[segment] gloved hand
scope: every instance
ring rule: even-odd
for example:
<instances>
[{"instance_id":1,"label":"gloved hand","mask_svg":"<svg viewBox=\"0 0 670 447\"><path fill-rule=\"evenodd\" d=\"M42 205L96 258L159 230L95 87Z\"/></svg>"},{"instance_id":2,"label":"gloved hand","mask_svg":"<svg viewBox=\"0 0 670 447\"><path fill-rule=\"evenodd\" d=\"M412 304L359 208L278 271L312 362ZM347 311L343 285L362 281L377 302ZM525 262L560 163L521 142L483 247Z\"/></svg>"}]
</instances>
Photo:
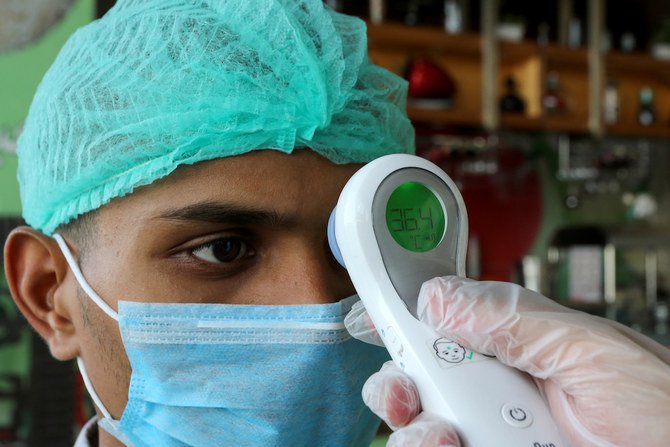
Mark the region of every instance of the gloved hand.
<instances>
[{"instance_id":1,"label":"gloved hand","mask_svg":"<svg viewBox=\"0 0 670 447\"><path fill-rule=\"evenodd\" d=\"M670 446L670 351L652 340L620 324L566 308L543 296L513 284L497 282L480 282L458 277L445 277L431 280L423 284L418 301L418 314L421 320L444 336L482 354L495 355L500 361L530 374L546 398L555 420L568 442L575 446ZM363 398L367 405L395 431L390 437L388 446L460 446L457 436L449 424L433 415L422 413L418 393L412 381L398 368L389 362L368 380L363 389ZM358 302L344 322L354 337L377 344L381 341L362 305Z\"/></svg>"}]
</instances>

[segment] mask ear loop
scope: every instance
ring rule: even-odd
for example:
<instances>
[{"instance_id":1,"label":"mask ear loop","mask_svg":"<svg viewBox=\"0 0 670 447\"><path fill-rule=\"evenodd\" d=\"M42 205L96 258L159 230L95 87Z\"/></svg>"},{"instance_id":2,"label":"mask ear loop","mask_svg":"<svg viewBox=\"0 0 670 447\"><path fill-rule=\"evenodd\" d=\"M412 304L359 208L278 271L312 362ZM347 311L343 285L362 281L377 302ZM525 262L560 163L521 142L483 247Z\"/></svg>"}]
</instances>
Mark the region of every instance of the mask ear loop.
<instances>
[{"instance_id":1,"label":"mask ear loop","mask_svg":"<svg viewBox=\"0 0 670 447\"><path fill-rule=\"evenodd\" d=\"M79 284L93 302L104 312L111 318L118 321L118 313L110 306L93 290L84 277L66 242L61 235L56 233L52 236L58 244L71 270L75 276Z\"/></svg>"},{"instance_id":2,"label":"mask ear loop","mask_svg":"<svg viewBox=\"0 0 670 447\"><path fill-rule=\"evenodd\" d=\"M80 357L77 357L77 364L81 374L84 384L96 406L99 408L105 418L109 419L113 419L111 415L104 405L99 397L96 392L91 382L86 368L83 361Z\"/></svg>"},{"instance_id":3,"label":"mask ear loop","mask_svg":"<svg viewBox=\"0 0 670 447\"><path fill-rule=\"evenodd\" d=\"M104 417L98 421L98 425L121 442L128 447L133 447L134 445L123 432L120 426L120 421L113 418L100 399L95 390L91 382L86 368L83 361L80 357L77 357L77 364L80 370L84 384L96 406L100 410Z\"/></svg>"},{"instance_id":4,"label":"mask ear loop","mask_svg":"<svg viewBox=\"0 0 670 447\"><path fill-rule=\"evenodd\" d=\"M104 429L124 444L132 447L133 443L125 436L119 426L120 421L114 419L109 412L96 392L83 361L81 357L77 357L77 364L86 388L89 394L97 407L104 416L97 424ZM102 299L92 288L86 280L63 237L57 233L52 236L58 244L66 260L78 283L93 302L104 312L111 318L118 322L118 313Z\"/></svg>"}]
</instances>

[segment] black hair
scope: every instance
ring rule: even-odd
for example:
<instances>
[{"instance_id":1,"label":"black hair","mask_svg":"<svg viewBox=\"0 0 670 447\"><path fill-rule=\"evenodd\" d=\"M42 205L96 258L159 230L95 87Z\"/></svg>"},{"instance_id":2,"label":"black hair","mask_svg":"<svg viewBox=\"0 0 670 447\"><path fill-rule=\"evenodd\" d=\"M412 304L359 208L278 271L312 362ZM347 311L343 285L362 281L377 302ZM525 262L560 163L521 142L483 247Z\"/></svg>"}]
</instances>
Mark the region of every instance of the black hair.
<instances>
[{"instance_id":1,"label":"black hair","mask_svg":"<svg viewBox=\"0 0 670 447\"><path fill-rule=\"evenodd\" d=\"M81 215L67 223L59 226L56 232L66 237L75 244L79 257L80 265L95 246L94 242L97 231L96 222L96 210Z\"/></svg>"}]
</instances>

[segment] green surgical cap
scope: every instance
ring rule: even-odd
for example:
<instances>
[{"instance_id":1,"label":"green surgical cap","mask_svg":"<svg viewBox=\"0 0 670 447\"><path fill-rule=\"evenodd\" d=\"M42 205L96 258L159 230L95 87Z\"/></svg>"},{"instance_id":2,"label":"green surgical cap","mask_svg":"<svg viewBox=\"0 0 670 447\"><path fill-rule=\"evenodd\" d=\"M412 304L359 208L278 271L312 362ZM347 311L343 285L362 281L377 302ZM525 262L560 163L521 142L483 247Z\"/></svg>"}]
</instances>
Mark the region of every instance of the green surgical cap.
<instances>
[{"instance_id":1,"label":"green surgical cap","mask_svg":"<svg viewBox=\"0 0 670 447\"><path fill-rule=\"evenodd\" d=\"M406 82L400 78L368 61L365 25L361 20L333 12L319 0L121 0L102 18L80 29L69 39L38 88L18 144L20 185L24 219L32 226L49 235L62 224L171 173L179 166L266 148L290 153L294 148L308 147L336 163L366 162L388 153L414 152L414 132L405 112Z\"/></svg>"}]
</instances>

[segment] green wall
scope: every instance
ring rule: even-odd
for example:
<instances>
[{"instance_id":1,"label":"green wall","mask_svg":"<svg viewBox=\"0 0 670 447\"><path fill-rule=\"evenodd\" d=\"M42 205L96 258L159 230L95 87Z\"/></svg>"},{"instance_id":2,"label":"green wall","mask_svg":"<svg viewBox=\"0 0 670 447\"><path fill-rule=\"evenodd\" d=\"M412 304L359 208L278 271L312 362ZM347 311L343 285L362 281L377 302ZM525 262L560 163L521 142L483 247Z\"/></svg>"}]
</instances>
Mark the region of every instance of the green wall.
<instances>
[{"instance_id":1,"label":"green wall","mask_svg":"<svg viewBox=\"0 0 670 447\"><path fill-rule=\"evenodd\" d=\"M69 36L78 28L88 23L94 18L95 8L95 0L78 0L70 11L53 27L37 41L23 48L0 54L0 134L15 136L26 117L31 101L39 82ZM13 154L0 149L0 217L10 216L15 217L21 214L18 183L16 179L17 157ZM21 339L17 344L4 344L0 350L0 374L15 374L23 379L23 387L27 386L30 351L30 331L26 326L22 332ZM0 314L14 315L18 312L12 302L11 297L1 293L5 287L4 272L0 256ZM3 403L0 407L0 424L7 424L11 419L13 407ZM27 429L25 416L20 431L20 437L25 438ZM0 248L4 242L0 240Z\"/></svg>"},{"instance_id":2,"label":"green wall","mask_svg":"<svg viewBox=\"0 0 670 447\"><path fill-rule=\"evenodd\" d=\"M91 21L95 13L95 0L79 0L61 21L37 41L24 48L0 54L0 132L13 134L19 129L27 114L34 93L42 77L57 55L59 50L73 31ZM15 216L21 213L18 185L16 181L17 160L15 155L0 150L0 215L8 215Z\"/></svg>"}]
</instances>

